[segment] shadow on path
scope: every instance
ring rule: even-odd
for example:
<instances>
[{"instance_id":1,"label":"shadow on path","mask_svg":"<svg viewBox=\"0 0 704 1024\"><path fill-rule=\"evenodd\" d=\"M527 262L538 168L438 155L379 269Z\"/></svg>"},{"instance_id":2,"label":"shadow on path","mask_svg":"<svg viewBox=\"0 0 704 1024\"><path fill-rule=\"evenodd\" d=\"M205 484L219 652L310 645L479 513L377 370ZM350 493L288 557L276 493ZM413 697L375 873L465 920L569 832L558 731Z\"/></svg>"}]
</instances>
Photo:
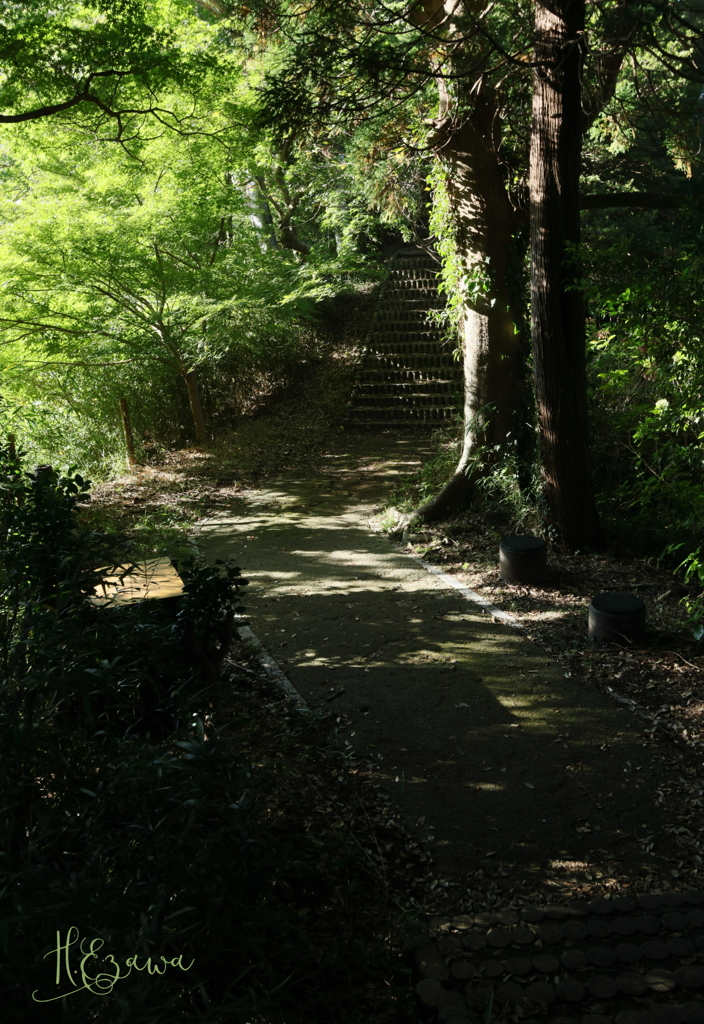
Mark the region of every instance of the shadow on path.
<instances>
[{"instance_id":1,"label":"shadow on path","mask_svg":"<svg viewBox=\"0 0 704 1024\"><path fill-rule=\"evenodd\" d=\"M198 543L208 559L234 558L251 582L247 599L253 630L311 707L336 708L352 722L343 739L375 763L407 821L436 857L440 870L457 878L480 869L527 881L551 870L567 877L599 872L619 879L645 873L655 860L673 857L657 796L664 755L640 733L635 718L588 685L570 677L514 629L498 622L447 587L371 529L372 506L401 474L416 468L419 442L415 436L386 434L376 437L345 437L315 478L273 480L228 510L201 523Z\"/></svg>"}]
</instances>

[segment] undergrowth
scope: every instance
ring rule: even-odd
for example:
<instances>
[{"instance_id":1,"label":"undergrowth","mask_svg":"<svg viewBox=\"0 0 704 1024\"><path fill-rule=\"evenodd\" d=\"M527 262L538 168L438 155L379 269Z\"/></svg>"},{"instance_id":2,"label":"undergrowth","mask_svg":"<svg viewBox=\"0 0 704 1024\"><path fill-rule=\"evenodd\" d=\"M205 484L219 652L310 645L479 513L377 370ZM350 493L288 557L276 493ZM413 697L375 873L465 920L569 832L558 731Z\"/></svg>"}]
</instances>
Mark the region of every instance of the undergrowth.
<instances>
[{"instance_id":1,"label":"undergrowth","mask_svg":"<svg viewBox=\"0 0 704 1024\"><path fill-rule=\"evenodd\" d=\"M472 511L502 524L506 532L548 535L548 529L537 481L537 467L533 468L529 486L521 485L521 469L517 458L510 448L504 451L498 448L490 450L481 449L470 463L470 471L486 462L486 468L476 484ZM436 496L454 473L461 453L461 439L462 423L459 421L434 432L431 438L433 453L424 463L416 475L405 479L390 497L385 523L388 528L393 529L396 517L388 511L392 508L406 514L411 513L422 504Z\"/></svg>"},{"instance_id":2,"label":"undergrowth","mask_svg":"<svg viewBox=\"0 0 704 1024\"><path fill-rule=\"evenodd\" d=\"M177 563L186 587L182 598L103 608L88 601L96 583L117 559L109 537L83 526L75 514L90 485L75 473L62 477L47 466L29 475L14 452L4 450L0 470L0 575L2 680L0 684L0 983L7 1018L18 1023L57 1020L110 1022L239 1021L313 1024L329 1020L395 1022L415 1020L411 975L396 931L406 911L405 853L396 867L377 851L403 841L393 816L350 770L334 739L334 720L299 713L261 686L256 662L241 644L225 673L221 673L244 583L236 567L222 563L211 568L186 560Z\"/></svg>"}]
</instances>

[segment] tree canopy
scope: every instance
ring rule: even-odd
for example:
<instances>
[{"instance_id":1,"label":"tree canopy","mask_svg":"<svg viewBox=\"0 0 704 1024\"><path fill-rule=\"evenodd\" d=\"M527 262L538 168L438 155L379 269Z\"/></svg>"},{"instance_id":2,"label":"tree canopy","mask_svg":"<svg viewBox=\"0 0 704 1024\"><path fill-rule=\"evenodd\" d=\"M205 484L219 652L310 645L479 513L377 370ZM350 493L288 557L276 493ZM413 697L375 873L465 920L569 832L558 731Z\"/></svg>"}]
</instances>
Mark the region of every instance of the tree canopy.
<instances>
[{"instance_id":1,"label":"tree canopy","mask_svg":"<svg viewBox=\"0 0 704 1024\"><path fill-rule=\"evenodd\" d=\"M193 102L219 60L209 49L214 37L205 19L198 17L199 8L183 0L118 0L114 3L103 0L61 0L57 4L31 0L27 3L3 4L0 13L2 40L0 44L0 124L15 124L48 118L108 140L129 141L144 127L146 119L177 129L191 129L196 111ZM175 103L167 95L177 86L188 94L192 105Z\"/></svg>"},{"instance_id":2,"label":"tree canopy","mask_svg":"<svg viewBox=\"0 0 704 1024\"><path fill-rule=\"evenodd\" d=\"M197 368L228 353L282 345L295 318L310 312L305 302L330 293L345 276L370 267L362 251L369 240L390 230L440 251L454 329L465 361L464 451L443 502L429 505L432 515L471 498L471 482L490 472L493 461L511 462L524 489L535 477L533 435L537 425L545 481L550 477L549 437L562 446L569 426L586 439L586 372L610 359L621 368L637 349L600 336L604 318L667 338L658 354L687 332L686 297L698 282L695 236L700 200L700 150L704 104L704 6L698 0L585 4L582 27L566 26L566 47L579 63L578 92L564 124L581 123L570 145L579 175L570 185L572 209L582 209L583 240L576 227L560 238L551 264L562 308L582 295L586 305L564 337L576 339L567 366L591 360L576 376L570 417L558 431L548 430L541 409L560 406L567 376L560 372L549 396L537 387L561 343L555 320L528 327L548 280L528 252L528 227L540 232L535 190L529 181L529 156L536 137L536 88L563 60L537 47L536 4L297 2L187 2L65 3L5 6L0 109L5 126L2 231L4 356L7 368L48 366L149 361L186 380L192 401ZM576 491L561 510L557 494L569 486L562 470L548 514L567 547L584 543L563 508L585 508ZM646 239L659 233L673 243L673 287L662 295L651 273L663 258L646 254ZM648 272L631 281L622 250L637 250ZM662 424L667 390L642 422ZM665 216L684 218L693 230L678 234ZM653 224L636 244L626 225ZM586 449L572 461L588 477ZM696 325L683 343L698 352ZM207 428L194 412L197 436Z\"/></svg>"}]
</instances>

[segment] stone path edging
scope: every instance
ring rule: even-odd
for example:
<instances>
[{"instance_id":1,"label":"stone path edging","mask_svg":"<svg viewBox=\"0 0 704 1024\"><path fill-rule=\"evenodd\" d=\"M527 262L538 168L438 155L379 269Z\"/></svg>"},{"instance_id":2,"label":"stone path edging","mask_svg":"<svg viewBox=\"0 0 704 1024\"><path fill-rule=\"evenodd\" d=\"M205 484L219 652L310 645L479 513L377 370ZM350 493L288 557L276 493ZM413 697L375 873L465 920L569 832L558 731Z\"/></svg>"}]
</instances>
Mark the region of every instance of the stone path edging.
<instances>
[{"instance_id":1,"label":"stone path edging","mask_svg":"<svg viewBox=\"0 0 704 1024\"><path fill-rule=\"evenodd\" d=\"M297 710L311 710L303 697L290 681L275 660L264 647L249 626L244 625L237 627L237 632L241 640L255 647L258 660L271 680L289 696L297 702Z\"/></svg>"},{"instance_id":2,"label":"stone path edging","mask_svg":"<svg viewBox=\"0 0 704 1024\"><path fill-rule=\"evenodd\" d=\"M488 1004L505 1008L499 1019L519 1020L509 1012L520 1010L532 1019L558 1024L617 1024L704 1024L703 969L699 962L704 943L703 891L689 890L683 894L673 892L558 902L431 919L428 930L410 940L420 979L415 988L421 1003L438 1012L438 1019L459 1024L470 1017L469 1007L479 1016Z\"/></svg>"},{"instance_id":3,"label":"stone path edging","mask_svg":"<svg viewBox=\"0 0 704 1024\"><path fill-rule=\"evenodd\" d=\"M704 749L704 741L696 740L687 735L687 729L679 722L675 720L661 721L657 715L645 710L633 699L624 696L611 686L607 685L601 688L611 699L625 706L650 726L652 732L659 730L670 739L680 743L694 753L701 754ZM509 613L502 610L451 575L442 571L439 567L406 550L401 546L397 546L398 552L411 558L447 585L460 592L467 599L473 601L494 617L517 629L525 629L525 625L517 620ZM370 527L380 534L384 532L370 520Z\"/></svg>"},{"instance_id":4,"label":"stone path edging","mask_svg":"<svg viewBox=\"0 0 704 1024\"><path fill-rule=\"evenodd\" d=\"M449 574L444 572L431 563L425 561L418 556L399 549L401 553L405 554L439 579L447 586L459 591L465 598L476 603L495 618L514 628L524 629L523 624L519 622L509 613L503 611L468 587L457 580Z\"/></svg>"}]
</instances>

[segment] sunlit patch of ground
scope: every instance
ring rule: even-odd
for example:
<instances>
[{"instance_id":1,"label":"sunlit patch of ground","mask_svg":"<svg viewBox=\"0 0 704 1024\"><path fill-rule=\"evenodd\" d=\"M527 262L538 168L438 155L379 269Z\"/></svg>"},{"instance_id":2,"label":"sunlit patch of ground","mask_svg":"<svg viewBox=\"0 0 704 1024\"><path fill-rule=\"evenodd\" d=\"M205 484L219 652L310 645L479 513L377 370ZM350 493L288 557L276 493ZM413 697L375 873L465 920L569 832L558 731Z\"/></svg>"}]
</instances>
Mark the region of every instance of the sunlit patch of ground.
<instances>
[{"instance_id":1,"label":"sunlit patch of ground","mask_svg":"<svg viewBox=\"0 0 704 1024\"><path fill-rule=\"evenodd\" d=\"M425 529L419 543L409 544L407 549L436 564L524 625L527 636L563 665L565 674L591 683L631 710L645 731L666 752L667 764L657 800L671 812L667 831L677 837L683 856L670 869L670 878L660 878L656 869L646 883L653 886L683 883L689 869L698 872L704 864L704 831L699 828L704 798L704 649L695 641L683 601L687 591L681 582L653 559L549 553L549 575L543 586L514 586L505 584L499 577L498 548L502 533L514 532L474 512L437 528ZM647 607L648 636L645 642L631 648L594 646L588 639L588 607L593 596L606 591L627 591L641 596ZM557 885L561 876L577 874L606 886L606 876L565 864L553 865Z\"/></svg>"},{"instance_id":2,"label":"sunlit patch of ground","mask_svg":"<svg viewBox=\"0 0 704 1024\"><path fill-rule=\"evenodd\" d=\"M292 468L304 476L320 461L333 439L339 435L354 381L354 356L340 350L310 367L294 393L262 414L241 421L237 428L221 430L200 447L190 446L175 450L162 449L153 456L155 464L140 466L129 473L95 487L84 515L91 526L131 539L138 555L147 557L184 544L189 529L199 519L221 507L227 507L246 489L255 488L262 479Z\"/></svg>"}]
</instances>

